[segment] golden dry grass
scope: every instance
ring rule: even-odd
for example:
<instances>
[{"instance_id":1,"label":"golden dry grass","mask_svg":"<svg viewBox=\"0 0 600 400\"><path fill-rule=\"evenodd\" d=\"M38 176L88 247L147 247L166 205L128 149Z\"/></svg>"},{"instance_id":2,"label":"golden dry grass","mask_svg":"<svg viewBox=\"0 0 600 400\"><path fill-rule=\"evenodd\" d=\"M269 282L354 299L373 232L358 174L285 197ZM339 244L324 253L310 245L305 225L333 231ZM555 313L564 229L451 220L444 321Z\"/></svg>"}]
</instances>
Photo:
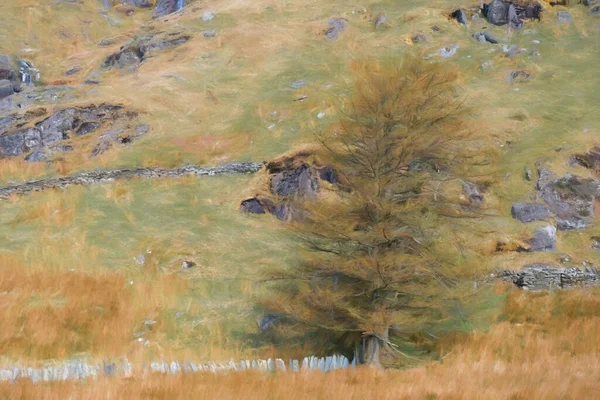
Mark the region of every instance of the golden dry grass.
<instances>
[{"instance_id":1,"label":"golden dry grass","mask_svg":"<svg viewBox=\"0 0 600 400\"><path fill-rule=\"evenodd\" d=\"M26 381L0 386L0 392L7 398L57 399L76 398L124 398L277 399L563 399L592 399L600 388L600 344L597 340L600 334L600 297L597 290L585 290L550 294L534 294L513 290L510 294L503 315L505 321L498 324L488 333L449 335L439 342L444 361L431 363L414 369L379 371L368 369L341 370L325 374L320 373L280 374L276 375L245 373L217 376L207 374L174 376L138 375L128 379L100 379L96 381L41 384L33 385Z\"/></svg>"}]
</instances>

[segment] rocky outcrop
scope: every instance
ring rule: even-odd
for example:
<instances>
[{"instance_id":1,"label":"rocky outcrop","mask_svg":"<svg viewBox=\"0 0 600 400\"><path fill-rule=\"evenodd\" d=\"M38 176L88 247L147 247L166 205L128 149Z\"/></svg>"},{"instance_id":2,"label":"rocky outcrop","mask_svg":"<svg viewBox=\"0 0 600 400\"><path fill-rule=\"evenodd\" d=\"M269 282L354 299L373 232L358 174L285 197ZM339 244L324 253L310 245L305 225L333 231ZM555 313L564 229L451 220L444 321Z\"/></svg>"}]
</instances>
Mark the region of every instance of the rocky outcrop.
<instances>
[{"instance_id":1,"label":"rocky outcrop","mask_svg":"<svg viewBox=\"0 0 600 400\"><path fill-rule=\"evenodd\" d=\"M495 276L502 280L512 283L518 287L525 290L538 291L557 289L569 289L584 286L600 285L600 273L599 269L587 267L583 270L576 268L560 268L552 265L542 264L532 264L525 266L521 271L503 270Z\"/></svg>"},{"instance_id":2,"label":"rocky outcrop","mask_svg":"<svg viewBox=\"0 0 600 400\"><path fill-rule=\"evenodd\" d=\"M7 55L0 54L0 99L7 97L21 90L19 73L11 57Z\"/></svg>"},{"instance_id":3,"label":"rocky outcrop","mask_svg":"<svg viewBox=\"0 0 600 400\"><path fill-rule=\"evenodd\" d=\"M252 197L241 202L240 211L249 213L260 214L271 213L281 220L290 220L302 217L301 210L295 205L298 200L312 200L316 199L321 187L321 182L327 182L333 184L339 183L337 175L331 166L320 167L307 161L308 154L301 153L294 156L281 158L267 164L266 169L269 174L269 185L270 197L262 196Z\"/></svg>"},{"instance_id":4,"label":"rocky outcrop","mask_svg":"<svg viewBox=\"0 0 600 400\"><path fill-rule=\"evenodd\" d=\"M155 168L142 168L106 170L100 170L76 174L71 176L51 178L27 182L22 184L0 188L0 197L4 198L13 195L21 195L53 188L62 188L73 185L83 185L106 182L111 182L120 179L125 179L137 177L152 179L166 177L178 177L190 175L205 176L212 176L230 174L241 174L254 173L260 170L264 164L246 162L248 163L232 163L214 167L200 167L191 165L183 167L171 169Z\"/></svg>"},{"instance_id":5,"label":"rocky outcrop","mask_svg":"<svg viewBox=\"0 0 600 400\"><path fill-rule=\"evenodd\" d=\"M540 19L542 7L538 2L532 1L524 4L521 2L506 0L494 0L490 3L484 5L483 12L487 19L490 23L498 26L509 24L517 28L521 28L523 19Z\"/></svg>"},{"instance_id":6,"label":"rocky outcrop","mask_svg":"<svg viewBox=\"0 0 600 400\"><path fill-rule=\"evenodd\" d=\"M177 46L188 41L191 37L181 32L162 32L151 32L138 35L121 47L119 51L107 57L104 62L103 67L108 68L116 67L121 69L128 67L136 66L156 52Z\"/></svg>"},{"instance_id":7,"label":"rocky outcrop","mask_svg":"<svg viewBox=\"0 0 600 400\"><path fill-rule=\"evenodd\" d=\"M578 229L585 228L592 220L594 216L594 206L597 198L600 194L600 182L593 179L586 179L568 174L564 177L560 178L556 177L552 172L544 168L540 168L537 188L539 197L545 202L556 217L558 229L563 230Z\"/></svg>"},{"instance_id":8,"label":"rocky outcrop","mask_svg":"<svg viewBox=\"0 0 600 400\"><path fill-rule=\"evenodd\" d=\"M140 136L135 133L123 136L123 132L128 121L137 116L135 112L125 110L121 105L102 104L97 106L93 105L60 109L48 116L46 110L42 108L20 115L16 114L3 118L0 122L0 158L17 156L29 153L26 158L29 161L40 161L47 158L49 151L62 151L70 148L66 146L56 146L57 142L101 131L118 124L122 124L119 133L110 137L114 142L123 137L134 138ZM106 141L106 133L101 139Z\"/></svg>"},{"instance_id":9,"label":"rocky outcrop","mask_svg":"<svg viewBox=\"0 0 600 400\"><path fill-rule=\"evenodd\" d=\"M538 203L515 203L510 211L513 217L525 223L548 218L552 216L556 219L557 228L561 230L582 229L591 223L595 214L596 199L600 196L600 181L582 178L568 174L561 178L558 177L546 168L538 168L539 178L537 184L537 196L544 201L545 205Z\"/></svg>"}]
</instances>

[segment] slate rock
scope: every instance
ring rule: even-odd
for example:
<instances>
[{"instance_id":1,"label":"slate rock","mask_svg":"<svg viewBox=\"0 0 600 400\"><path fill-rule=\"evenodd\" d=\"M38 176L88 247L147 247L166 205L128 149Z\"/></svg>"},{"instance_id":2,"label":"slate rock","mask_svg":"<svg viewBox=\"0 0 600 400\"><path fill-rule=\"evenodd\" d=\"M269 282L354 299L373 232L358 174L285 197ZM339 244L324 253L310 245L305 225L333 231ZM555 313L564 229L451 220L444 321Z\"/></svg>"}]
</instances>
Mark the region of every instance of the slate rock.
<instances>
[{"instance_id":1,"label":"slate rock","mask_svg":"<svg viewBox=\"0 0 600 400\"><path fill-rule=\"evenodd\" d=\"M25 157L25 160L29 162L39 162L47 160L48 157L47 154L42 151L38 150L32 152Z\"/></svg>"},{"instance_id":2,"label":"slate rock","mask_svg":"<svg viewBox=\"0 0 600 400\"><path fill-rule=\"evenodd\" d=\"M596 147L592 148L588 153L577 154L573 155L571 159L572 163L578 164L586 168L596 171L600 171L600 147Z\"/></svg>"},{"instance_id":3,"label":"slate rock","mask_svg":"<svg viewBox=\"0 0 600 400\"><path fill-rule=\"evenodd\" d=\"M459 47L458 45L451 45L451 46L443 48L440 51L440 55L444 58L449 58L455 55L456 54Z\"/></svg>"},{"instance_id":4,"label":"slate rock","mask_svg":"<svg viewBox=\"0 0 600 400\"><path fill-rule=\"evenodd\" d=\"M119 0L120 3L141 8L148 8L152 7L153 3L151 0Z\"/></svg>"},{"instance_id":5,"label":"slate rock","mask_svg":"<svg viewBox=\"0 0 600 400\"><path fill-rule=\"evenodd\" d=\"M494 0L488 5L484 6L484 13L487 19L491 24L496 25L504 25L508 23L508 9L510 4L501 0Z\"/></svg>"},{"instance_id":6,"label":"slate rock","mask_svg":"<svg viewBox=\"0 0 600 400\"><path fill-rule=\"evenodd\" d=\"M240 211L248 213L257 214L264 214L271 211L272 207L272 204L268 203L264 200L261 200L255 197L242 201L240 207Z\"/></svg>"},{"instance_id":7,"label":"slate rock","mask_svg":"<svg viewBox=\"0 0 600 400\"><path fill-rule=\"evenodd\" d=\"M290 83L290 88L295 89L299 89L305 86L306 85L306 81L302 80L300 80L295 82L291 84Z\"/></svg>"},{"instance_id":8,"label":"slate rock","mask_svg":"<svg viewBox=\"0 0 600 400\"><path fill-rule=\"evenodd\" d=\"M411 38L412 42L415 43L423 43L427 42L427 38L424 34L420 33L415 33Z\"/></svg>"},{"instance_id":9,"label":"slate rock","mask_svg":"<svg viewBox=\"0 0 600 400\"><path fill-rule=\"evenodd\" d=\"M556 248L556 229L553 225L550 225L537 229L533 231L533 238L527 241L530 246L528 250L530 252L541 252L554 251Z\"/></svg>"},{"instance_id":10,"label":"slate rock","mask_svg":"<svg viewBox=\"0 0 600 400\"><path fill-rule=\"evenodd\" d=\"M18 73L11 57L7 55L0 54L0 80L18 81Z\"/></svg>"},{"instance_id":11,"label":"slate rock","mask_svg":"<svg viewBox=\"0 0 600 400\"><path fill-rule=\"evenodd\" d=\"M480 189L476 184L469 182L463 182L463 190L466 196L471 204L479 204L483 203L484 199L483 195Z\"/></svg>"},{"instance_id":12,"label":"slate rock","mask_svg":"<svg viewBox=\"0 0 600 400\"><path fill-rule=\"evenodd\" d=\"M216 29L212 29L203 32L203 36L206 38L212 38L216 36L217 32L217 30Z\"/></svg>"},{"instance_id":13,"label":"slate rock","mask_svg":"<svg viewBox=\"0 0 600 400\"><path fill-rule=\"evenodd\" d=\"M185 5L186 1L184 0L158 0L156 3L156 7L153 13L153 18L163 17L170 14L178 11L182 9Z\"/></svg>"},{"instance_id":14,"label":"slate rock","mask_svg":"<svg viewBox=\"0 0 600 400\"><path fill-rule=\"evenodd\" d=\"M450 17L454 19L459 23L464 25L467 26L467 18L466 14L464 10L459 8L451 13Z\"/></svg>"},{"instance_id":15,"label":"slate rock","mask_svg":"<svg viewBox=\"0 0 600 400\"><path fill-rule=\"evenodd\" d=\"M598 6L596 6L590 9L589 14L590 15L597 16L595 15L600 15L600 5Z\"/></svg>"},{"instance_id":16,"label":"slate rock","mask_svg":"<svg viewBox=\"0 0 600 400\"><path fill-rule=\"evenodd\" d=\"M534 1L525 4L503 0L494 0L489 4L485 4L483 8L483 12L489 22L492 24L500 26L510 23L512 27L520 28L522 24L522 19L540 19L543 8L540 4Z\"/></svg>"},{"instance_id":17,"label":"slate rock","mask_svg":"<svg viewBox=\"0 0 600 400\"><path fill-rule=\"evenodd\" d=\"M332 184L336 184L340 182L335 171L331 166L327 166L325 167L320 169L319 172L319 178L324 181L328 182Z\"/></svg>"},{"instance_id":18,"label":"slate rock","mask_svg":"<svg viewBox=\"0 0 600 400\"><path fill-rule=\"evenodd\" d=\"M528 203L522 202L522 203L514 203L511 209L511 214L513 218L517 219L522 222L527 223L540 220L544 220L550 217L551 213L549 209L544 205L539 203Z\"/></svg>"},{"instance_id":19,"label":"slate rock","mask_svg":"<svg viewBox=\"0 0 600 400\"><path fill-rule=\"evenodd\" d=\"M557 16L558 22L566 23L570 23L571 21L571 14L565 11L559 11Z\"/></svg>"},{"instance_id":20,"label":"slate rock","mask_svg":"<svg viewBox=\"0 0 600 400\"><path fill-rule=\"evenodd\" d=\"M494 44L497 44L498 42L489 32L485 31L481 32L477 32L472 35L474 38L481 42L486 42Z\"/></svg>"},{"instance_id":21,"label":"slate rock","mask_svg":"<svg viewBox=\"0 0 600 400\"><path fill-rule=\"evenodd\" d=\"M385 15L383 14L379 14L376 18L374 22L374 29L376 29L376 30L386 25L388 21Z\"/></svg>"},{"instance_id":22,"label":"slate rock","mask_svg":"<svg viewBox=\"0 0 600 400\"><path fill-rule=\"evenodd\" d=\"M135 66L156 52L177 46L188 41L191 37L180 32L167 32L162 31L158 32L154 32L138 35L121 47L119 51L108 56L103 63L103 68L117 67L121 69L130 66Z\"/></svg>"},{"instance_id":23,"label":"slate rock","mask_svg":"<svg viewBox=\"0 0 600 400\"><path fill-rule=\"evenodd\" d=\"M345 28L345 19L341 18L331 18L328 22L328 28L325 32L327 39L329 39L333 40L338 39L339 35Z\"/></svg>"},{"instance_id":24,"label":"slate rock","mask_svg":"<svg viewBox=\"0 0 600 400\"><path fill-rule=\"evenodd\" d=\"M518 71L514 71L509 74L508 81L512 83L522 83L528 81L530 77L530 73L526 71L522 70L516 70Z\"/></svg>"},{"instance_id":25,"label":"slate rock","mask_svg":"<svg viewBox=\"0 0 600 400\"><path fill-rule=\"evenodd\" d=\"M15 93L14 87L13 86L13 82L10 82L12 81L6 79L2 79L1 81L0 79L0 99L2 99L11 95Z\"/></svg>"},{"instance_id":26,"label":"slate rock","mask_svg":"<svg viewBox=\"0 0 600 400\"><path fill-rule=\"evenodd\" d=\"M319 190L318 174L311 168L306 163L293 170L282 172L274 175L271 179L271 191L272 193L282 197L295 196L302 197L315 198Z\"/></svg>"},{"instance_id":27,"label":"slate rock","mask_svg":"<svg viewBox=\"0 0 600 400\"><path fill-rule=\"evenodd\" d=\"M597 197L600 196L600 182L593 179L585 179L568 174L564 177L558 178L545 168L539 168L538 192L538 196L542 198L552 212L556 215L557 225L559 230L567 230L584 228L592 222L594 215L594 207Z\"/></svg>"}]
</instances>

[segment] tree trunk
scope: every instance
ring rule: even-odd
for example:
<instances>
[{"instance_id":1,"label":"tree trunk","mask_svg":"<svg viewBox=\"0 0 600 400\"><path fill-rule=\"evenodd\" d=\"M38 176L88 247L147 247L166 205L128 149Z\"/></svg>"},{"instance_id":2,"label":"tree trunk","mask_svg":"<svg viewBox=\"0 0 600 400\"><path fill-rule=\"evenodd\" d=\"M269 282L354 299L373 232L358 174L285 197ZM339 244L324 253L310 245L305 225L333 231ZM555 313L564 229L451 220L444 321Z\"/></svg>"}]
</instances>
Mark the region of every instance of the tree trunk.
<instances>
[{"instance_id":1,"label":"tree trunk","mask_svg":"<svg viewBox=\"0 0 600 400\"><path fill-rule=\"evenodd\" d=\"M369 335L362 338L360 344L357 345L356 355L359 364L371 366L371 367L382 368L380 360L380 355L381 343L380 339L376 336Z\"/></svg>"}]
</instances>

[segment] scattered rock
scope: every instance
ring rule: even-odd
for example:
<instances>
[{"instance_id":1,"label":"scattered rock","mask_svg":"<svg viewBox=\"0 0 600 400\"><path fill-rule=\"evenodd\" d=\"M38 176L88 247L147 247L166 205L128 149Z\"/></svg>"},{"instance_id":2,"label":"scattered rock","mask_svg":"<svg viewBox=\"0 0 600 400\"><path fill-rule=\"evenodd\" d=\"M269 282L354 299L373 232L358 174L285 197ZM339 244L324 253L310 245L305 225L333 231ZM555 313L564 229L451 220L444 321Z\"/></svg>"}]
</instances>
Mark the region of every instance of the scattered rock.
<instances>
[{"instance_id":1,"label":"scattered rock","mask_svg":"<svg viewBox=\"0 0 600 400\"><path fill-rule=\"evenodd\" d=\"M157 51L163 50L177 46L188 41L191 37L180 32L151 32L136 36L122 47L118 52L111 55L106 58L103 65L104 68L116 67L121 68L137 65Z\"/></svg>"},{"instance_id":2,"label":"scattered rock","mask_svg":"<svg viewBox=\"0 0 600 400\"><path fill-rule=\"evenodd\" d=\"M424 43L427 42L427 38L424 34L420 33L415 33L411 38L412 42L416 44L420 43Z\"/></svg>"},{"instance_id":3,"label":"scattered rock","mask_svg":"<svg viewBox=\"0 0 600 400\"><path fill-rule=\"evenodd\" d=\"M508 46L504 45L503 48L504 55L512 59L518 55L520 51L519 47L516 45L512 45Z\"/></svg>"},{"instance_id":4,"label":"scattered rock","mask_svg":"<svg viewBox=\"0 0 600 400\"><path fill-rule=\"evenodd\" d=\"M587 267L583 270L576 268L571 268L565 269L553 265L543 264L532 264L526 266L520 271L505 270L495 275L500 279L514 284L518 287L525 290L538 291L557 289L569 289L582 286L588 286L600 284L600 273L597 268Z\"/></svg>"},{"instance_id":5,"label":"scattered rock","mask_svg":"<svg viewBox=\"0 0 600 400\"><path fill-rule=\"evenodd\" d=\"M471 204L479 204L483 203L484 199L483 195L480 189L476 184L469 182L463 182L463 190L466 196Z\"/></svg>"},{"instance_id":6,"label":"scattered rock","mask_svg":"<svg viewBox=\"0 0 600 400\"><path fill-rule=\"evenodd\" d=\"M571 21L571 14L565 11L559 11L557 16L558 22L566 23L570 23Z\"/></svg>"},{"instance_id":7,"label":"scattered rock","mask_svg":"<svg viewBox=\"0 0 600 400\"><path fill-rule=\"evenodd\" d=\"M192 261L187 259L183 261L181 268L184 269L189 269L195 266L196 264Z\"/></svg>"},{"instance_id":8,"label":"scattered rock","mask_svg":"<svg viewBox=\"0 0 600 400\"><path fill-rule=\"evenodd\" d=\"M290 88L295 89L299 89L305 86L306 85L306 81L302 80L300 80L295 82L291 84L290 83Z\"/></svg>"},{"instance_id":9,"label":"scattered rock","mask_svg":"<svg viewBox=\"0 0 600 400\"><path fill-rule=\"evenodd\" d=\"M7 97L15 93L14 86L12 82L8 80L4 79L0 81L0 99Z\"/></svg>"},{"instance_id":10,"label":"scattered rock","mask_svg":"<svg viewBox=\"0 0 600 400\"><path fill-rule=\"evenodd\" d=\"M522 83L528 81L530 74L529 72L522 70L517 70L519 71L514 71L510 73L508 80L509 82L514 83Z\"/></svg>"},{"instance_id":11,"label":"scattered rock","mask_svg":"<svg viewBox=\"0 0 600 400\"><path fill-rule=\"evenodd\" d=\"M374 22L374 29L376 30L386 25L388 21L384 14L379 14L376 18Z\"/></svg>"},{"instance_id":12,"label":"scattered rock","mask_svg":"<svg viewBox=\"0 0 600 400\"><path fill-rule=\"evenodd\" d=\"M212 20L215 18L215 14L211 11L207 11L203 13L202 20L203 22L207 22Z\"/></svg>"},{"instance_id":13,"label":"scattered rock","mask_svg":"<svg viewBox=\"0 0 600 400\"><path fill-rule=\"evenodd\" d=\"M592 8L591 8L589 12L589 15L600 15L600 6L596 6Z\"/></svg>"},{"instance_id":14,"label":"scattered rock","mask_svg":"<svg viewBox=\"0 0 600 400\"><path fill-rule=\"evenodd\" d=\"M81 70L82 69L78 66L74 66L68 70L64 73L65 76L69 76L74 75L80 72Z\"/></svg>"},{"instance_id":15,"label":"scattered rock","mask_svg":"<svg viewBox=\"0 0 600 400\"><path fill-rule=\"evenodd\" d=\"M591 238L593 242L591 246L591 248L596 250L600 250L600 236L592 236Z\"/></svg>"},{"instance_id":16,"label":"scattered rock","mask_svg":"<svg viewBox=\"0 0 600 400\"><path fill-rule=\"evenodd\" d=\"M541 252L554 251L556 248L556 229L553 225L549 225L544 227L537 229L533 231L533 238L528 241L529 247L528 252Z\"/></svg>"},{"instance_id":17,"label":"scattered rock","mask_svg":"<svg viewBox=\"0 0 600 400\"><path fill-rule=\"evenodd\" d=\"M155 9L153 13L153 18L163 17L167 15L178 11L182 9L185 5L185 0L157 0Z\"/></svg>"},{"instance_id":18,"label":"scattered rock","mask_svg":"<svg viewBox=\"0 0 600 400\"><path fill-rule=\"evenodd\" d=\"M114 44L114 41L109 39L103 39L97 44L100 46L110 46Z\"/></svg>"},{"instance_id":19,"label":"scattered rock","mask_svg":"<svg viewBox=\"0 0 600 400\"><path fill-rule=\"evenodd\" d=\"M346 20L342 18L333 18L329 19L328 24L329 25L328 29L324 32L328 40L329 39L338 39L339 35L345 28L345 22Z\"/></svg>"},{"instance_id":20,"label":"scattered rock","mask_svg":"<svg viewBox=\"0 0 600 400\"><path fill-rule=\"evenodd\" d=\"M498 42L489 32L485 31L481 32L477 32L472 35L474 38L481 42L486 42L494 44L497 44Z\"/></svg>"},{"instance_id":21,"label":"scattered rock","mask_svg":"<svg viewBox=\"0 0 600 400\"><path fill-rule=\"evenodd\" d=\"M464 10L459 8L451 13L450 16L452 18L459 22L458 23L462 24L466 26L468 25L467 21L467 17L466 14Z\"/></svg>"},{"instance_id":22,"label":"scattered rock","mask_svg":"<svg viewBox=\"0 0 600 400\"><path fill-rule=\"evenodd\" d=\"M527 167L524 167L524 178L528 181L533 181L534 177L534 174L530 167L525 166Z\"/></svg>"},{"instance_id":23,"label":"scattered rock","mask_svg":"<svg viewBox=\"0 0 600 400\"><path fill-rule=\"evenodd\" d=\"M460 46L456 45L451 45L451 46L443 48L440 51L440 55L444 58L449 58L455 55Z\"/></svg>"},{"instance_id":24,"label":"scattered rock","mask_svg":"<svg viewBox=\"0 0 600 400\"><path fill-rule=\"evenodd\" d=\"M212 38L216 36L217 32L217 30L216 29L212 29L203 32L203 36L206 38Z\"/></svg>"},{"instance_id":25,"label":"scattered rock","mask_svg":"<svg viewBox=\"0 0 600 400\"><path fill-rule=\"evenodd\" d=\"M550 217L551 213L549 209L544 205L539 203L526 203L514 203L511 209L511 213L512 217L521 221L522 222L527 223L540 220L544 220Z\"/></svg>"},{"instance_id":26,"label":"scattered rock","mask_svg":"<svg viewBox=\"0 0 600 400\"><path fill-rule=\"evenodd\" d=\"M260 200L255 197L242 201L240 207L240 211L248 213L257 214L264 214L271 211L273 209L273 205L271 202L264 199Z\"/></svg>"}]
</instances>

